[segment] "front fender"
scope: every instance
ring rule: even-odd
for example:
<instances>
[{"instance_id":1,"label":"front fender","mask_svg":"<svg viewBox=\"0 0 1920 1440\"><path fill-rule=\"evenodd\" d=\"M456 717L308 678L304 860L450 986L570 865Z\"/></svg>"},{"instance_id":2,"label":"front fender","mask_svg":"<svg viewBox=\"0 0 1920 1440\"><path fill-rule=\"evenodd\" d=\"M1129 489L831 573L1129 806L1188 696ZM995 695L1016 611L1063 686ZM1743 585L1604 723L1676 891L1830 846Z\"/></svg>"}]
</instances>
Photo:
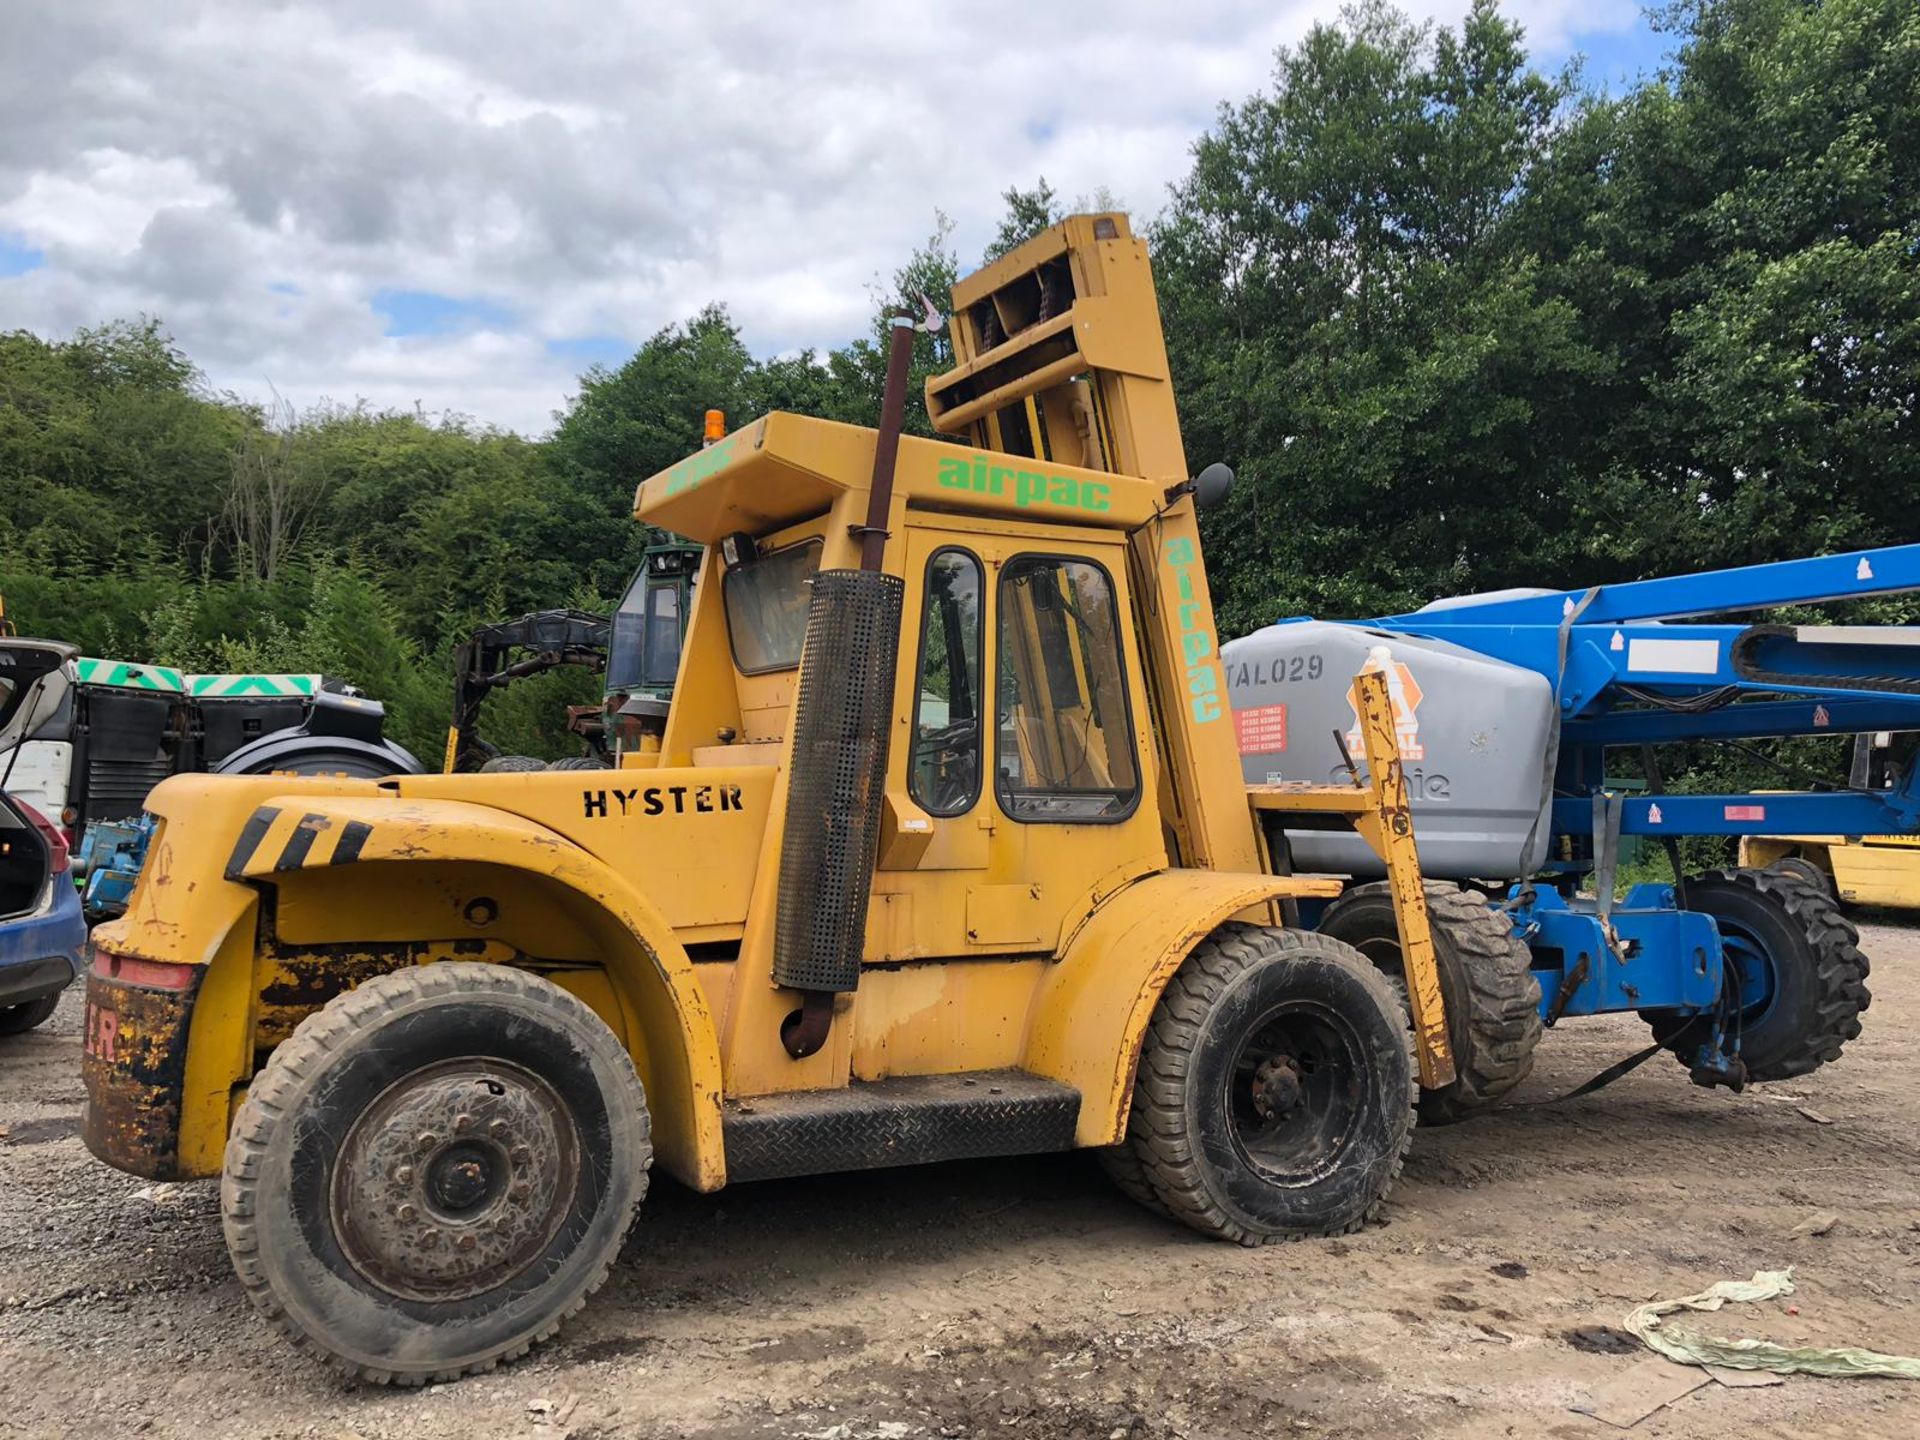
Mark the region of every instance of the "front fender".
<instances>
[{"instance_id":1,"label":"front fender","mask_svg":"<svg viewBox=\"0 0 1920 1440\"><path fill-rule=\"evenodd\" d=\"M292 885L303 871L429 862L503 867L547 879L571 897L570 916L591 931L624 1008L639 1030L639 1044L629 1042L647 1087L657 1153L663 1166L697 1190L718 1189L725 1177L721 1124L722 1083L716 1024L688 957L659 912L631 882L579 846L532 821L484 805L462 801L296 793L272 797L258 806L242 828L223 869L229 881Z\"/></svg>"},{"instance_id":2,"label":"front fender","mask_svg":"<svg viewBox=\"0 0 1920 1440\"><path fill-rule=\"evenodd\" d=\"M1075 934L1037 992L1030 1016L1024 1069L1075 1087L1082 1095L1075 1141L1082 1146L1106 1146L1122 1138L1136 1069L1147 1026L1164 988L1191 950L1221 924L1243 911L1282 896L1302 893L1301 878L1173 868L1144 877L1107 900Z\"/></svg>"}]
</instances>

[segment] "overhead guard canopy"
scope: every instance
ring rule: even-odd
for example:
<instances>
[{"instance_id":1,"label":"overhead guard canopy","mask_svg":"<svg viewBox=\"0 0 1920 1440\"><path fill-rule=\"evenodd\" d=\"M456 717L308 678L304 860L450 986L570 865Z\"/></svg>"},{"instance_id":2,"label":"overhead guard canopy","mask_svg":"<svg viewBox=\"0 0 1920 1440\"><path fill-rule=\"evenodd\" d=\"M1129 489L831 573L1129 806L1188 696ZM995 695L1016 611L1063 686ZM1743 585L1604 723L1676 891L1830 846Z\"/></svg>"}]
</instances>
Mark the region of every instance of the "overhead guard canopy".
<instances>
[{"instance_id":1,"label":"overhead guard canopy","mask_svg":"<svg viewBox=\"0 0 1920 1440\"><path fill-rule=\"evenodd\" d=\"M775 411L644 481L635 496L634 518L708 545L737 530L761 537L826 512L841 493L869 489L875 430ZM1164 485L1139 478L914 437L901 438L894 493L913 508L1032 518L1103 528L1133 529L1165 506Z\"/></svg>"}]
</instances>

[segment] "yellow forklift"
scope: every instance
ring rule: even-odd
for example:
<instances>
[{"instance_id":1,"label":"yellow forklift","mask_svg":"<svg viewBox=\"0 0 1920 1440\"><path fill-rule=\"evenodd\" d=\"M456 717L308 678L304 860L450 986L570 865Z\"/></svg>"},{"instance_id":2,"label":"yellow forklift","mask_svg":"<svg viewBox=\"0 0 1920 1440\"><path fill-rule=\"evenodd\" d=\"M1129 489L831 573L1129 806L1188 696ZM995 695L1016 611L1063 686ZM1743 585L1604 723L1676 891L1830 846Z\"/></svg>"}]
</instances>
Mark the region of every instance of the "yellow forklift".
<instances>
[{"instance_id":1,"label":"yellow forklift","mask_svg":"<svg viewBox=\"0 0 1920 1440\"><path fill-rule=\"evenodd\" d=\"M1350 784L1246 786L1241 776L1195 513L1231 481L1222 466L1188 478L1145 246L1111 213L1069 218L954 288L956 367L927 385L940 442L900 434L912 322L897 321L879 430L775 412L640 484L635 517L706 547L661 745L602 771L394 777L175 777L152 794L160 829L125 919L97 932L86 1019L87 1146L106 1163L152 1178L220 1177L226 1236L244 1288L272 1322L346 1374L409 1385L488 1368L547 1336L606 1279L656 1164L692 1189L898 1164L1092 1148L1136 1200L1203 1233L1246 1244L1357 1229L1400 1172L1418 1091L1456 1078L1383 674L1356 678L1368 770ZM1402 933L1403 992L1345 943L1285 924L1294 904L1338 893L1338 879L1273 872L1261 817L1356 828L1386 861Z\"/></svg>"},{"instance_id":2,"label":"yellow forklift","mask_svg":"<svg viewBox=\"0 0 1920 1440\"><path fill-rule=\"evenodd\" d=\"M1741 868L1769 868L1804 880L1842 904L1909 909L1920 908L1920 834L1773 834L1742 836L1737 859ZM1913 732L1881 731L1855 734L1848 784L1849 790L1882 792L1895 789L1919 742Z\"/></svg>"}]
</instances>

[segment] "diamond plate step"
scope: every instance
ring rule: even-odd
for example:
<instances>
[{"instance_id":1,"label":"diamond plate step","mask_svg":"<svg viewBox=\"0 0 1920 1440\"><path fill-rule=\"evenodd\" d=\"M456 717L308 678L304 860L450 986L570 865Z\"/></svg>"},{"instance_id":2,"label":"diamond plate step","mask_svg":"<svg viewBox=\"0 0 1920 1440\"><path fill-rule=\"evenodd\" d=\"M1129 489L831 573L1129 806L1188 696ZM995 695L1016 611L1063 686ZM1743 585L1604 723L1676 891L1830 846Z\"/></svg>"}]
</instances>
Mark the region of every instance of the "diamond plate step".
<instances>
[{"instance_id":1,"label":"diamond plate step","mask_svg":"<svg viewBox=\"0 0 1920 1440\"><path fill-rule=\"evenodd\" d=\"M855 1082L843 1089L766 1096L727 1103L723 1121L728 1180L734 1182L952 1160L1072 1149L1081 1095L1072 1088L1014 1069L948 1075L895 1077L873 1082Z\"/></svg>"}]
</instances>

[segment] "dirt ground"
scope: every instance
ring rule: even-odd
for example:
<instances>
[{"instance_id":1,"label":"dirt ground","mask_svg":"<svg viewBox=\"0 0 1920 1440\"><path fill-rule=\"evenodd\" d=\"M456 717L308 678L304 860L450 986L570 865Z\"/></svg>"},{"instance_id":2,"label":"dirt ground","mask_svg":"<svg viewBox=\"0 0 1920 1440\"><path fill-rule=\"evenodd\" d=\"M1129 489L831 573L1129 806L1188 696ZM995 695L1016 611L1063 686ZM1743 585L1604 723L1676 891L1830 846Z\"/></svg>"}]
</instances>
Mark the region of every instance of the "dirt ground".
<instances>
[{"instance_id":1,"label":"dirt ground","mask_svg":"<svg viewBox=\"0 0 1920 1440\"><path fill-rule=\"evenodd\" d=\"M1737 1095L1699 1090L1664 1056L1604 1092L1556 1107L1506 1110L1466 1126L1422 1131L1384 1222L1350 1238L1247 1251L1190 1236L1113 1195L1087 1157L1065 1156L758 1185L700 1198L660 1180L611 1283L555 1342L500 1373L410 1394L337 1383L257 1322L229 1269L212 1184L152 1187L97 1166L80 1144L79 992L71 992L51 1027L0 1047L0 1435L399 1437L753 1437L757 1440L912 1440L919 1436L1262 1437L1462 1436L1848 1437L1920 1435L1920 1383L1795 1377L1770 1388L1701 1388L1624 1433L1568 1408L1639 1361L1609 1333L1635 1303L1790 1264L1799 1294L1715 1316L1717 1332L1920 1353L1920 931L1881 921L1863 927L1876 998L1863 1036L1839 1063L1803 1081ZM1637 1021L1573 1022L1548 1035L1522 1101L1557 1095L1645 1042ZM1818 1210L1839 1217L1824 1237L1789 1234Z\"/></svg>"}]
</instances>

